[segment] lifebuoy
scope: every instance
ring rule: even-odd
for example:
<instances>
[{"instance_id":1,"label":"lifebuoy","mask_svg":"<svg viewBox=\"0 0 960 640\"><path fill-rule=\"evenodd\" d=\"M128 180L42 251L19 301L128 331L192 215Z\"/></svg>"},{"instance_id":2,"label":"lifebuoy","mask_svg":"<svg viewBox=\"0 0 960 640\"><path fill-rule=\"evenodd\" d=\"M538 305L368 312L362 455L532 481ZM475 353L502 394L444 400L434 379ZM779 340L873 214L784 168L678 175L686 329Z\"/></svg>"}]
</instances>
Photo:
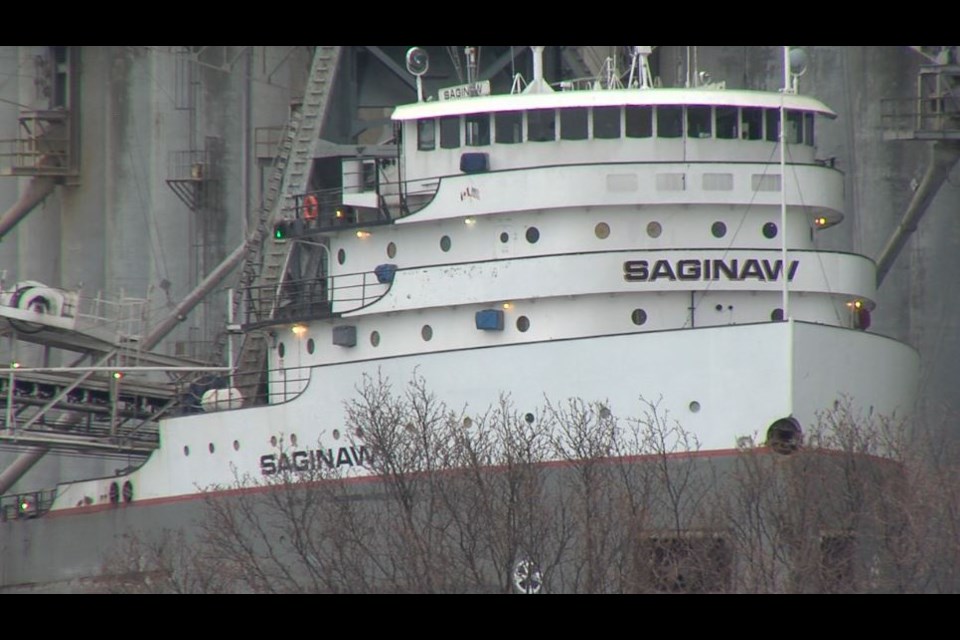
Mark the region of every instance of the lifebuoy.
<instances>
[{"instance_id":1,"label":"lifebuoy","mask_svg":"<svg viewBox=\"0 0 960 640\"><path fill-rule=\"evenodd\" d=\"M313 220L317 219L319 212L319 204L315 195L309 194L304 198L303 215L305 220Z\"/></svg>"}]
</instances>

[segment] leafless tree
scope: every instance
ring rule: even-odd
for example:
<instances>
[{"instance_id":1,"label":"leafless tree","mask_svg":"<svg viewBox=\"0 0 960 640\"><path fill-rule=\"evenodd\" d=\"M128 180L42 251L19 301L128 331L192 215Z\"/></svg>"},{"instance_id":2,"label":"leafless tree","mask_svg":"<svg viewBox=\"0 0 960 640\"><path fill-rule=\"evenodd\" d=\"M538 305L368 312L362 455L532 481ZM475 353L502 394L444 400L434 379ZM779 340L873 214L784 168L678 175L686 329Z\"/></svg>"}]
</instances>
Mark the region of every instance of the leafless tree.
<instances>
[{"instance_id":1,"label":"leafless tree","mask_svg":"<svg viewBox=\"0 0 960 640\"><path fill-rule=\"evenodd\" d=\"M804 446L786 456L767 446L745 446L736 454L715 458L701 454L698 441L655 403L641 399L639 416L620 419L604 403L574 399L558 404L548 401L536 412L518 412L507 395L481 415L448 408L418 376L398 390L381 377L366 377L349 405L341 439L369 474L358 477L355 465L277 464L277 474L240 478L210 497L198 536L169 532L153 538L130 538L128 553L104 570L115 577L113 590L187 592L692 592L955 591L960 555L960 474L953 460L895 420L856 413L844 399L806 432ZM277 460L295 460L296 443L278 442Z\"/></svg>"}]
</instances>

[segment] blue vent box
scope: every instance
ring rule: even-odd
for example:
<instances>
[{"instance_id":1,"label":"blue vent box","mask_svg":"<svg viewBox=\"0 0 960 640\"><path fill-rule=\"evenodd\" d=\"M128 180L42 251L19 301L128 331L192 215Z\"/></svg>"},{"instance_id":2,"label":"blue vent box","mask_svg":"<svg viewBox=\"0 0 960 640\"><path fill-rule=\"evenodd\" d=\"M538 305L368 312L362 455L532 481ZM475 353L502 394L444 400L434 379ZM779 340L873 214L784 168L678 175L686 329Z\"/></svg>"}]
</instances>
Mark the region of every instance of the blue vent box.
<instances>
[{"instance_id":1,"label":"blue vent box","mask_svg":"<svg viewBox=\"0 0 960 640\"><path fill-rule=\"evenodd\" d=\"M487 330L502 331L504 326L503 317L503 311L498 309L485 309L476 312L475 317L476 328L479 330Z\"/></svg>"}]
</instances>

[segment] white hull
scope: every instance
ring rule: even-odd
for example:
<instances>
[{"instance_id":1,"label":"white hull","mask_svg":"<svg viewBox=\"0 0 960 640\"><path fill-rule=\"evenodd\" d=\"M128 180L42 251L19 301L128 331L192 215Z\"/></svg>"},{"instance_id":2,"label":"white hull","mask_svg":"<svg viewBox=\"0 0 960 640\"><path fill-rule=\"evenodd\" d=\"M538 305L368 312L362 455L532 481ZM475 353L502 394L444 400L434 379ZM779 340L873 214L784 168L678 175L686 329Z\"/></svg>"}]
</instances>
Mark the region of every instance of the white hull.
<instances>
[{"instance_id":1,"label":"white hull","mask_svg":"<svg viewBox=\"0 0 960 640\"><path fill-rule=\"evenodd\" d=\"M162 424L161 447L141 469L121 479L133 482L136 502L195 494L215 486L227 488L243 476L262 477L261 456L299 449L332 449L359 444L345 429L344 402L357 397L363 374L384 376L398 390L416 375L425 379L428 389L453 410L464 409L467 415L482 414L507 393L518 412L539 415L546 401L559 404L570 398L604 402L618 418L639 417L644 407L640 399L659 403L659 409L696 437L702 450L731 450L744 435L760 445L771 422L792 415L804 429L816 424L819 413L831 409L844 396L865 413L904 417L912 410L919 365L917 352L902 343L864 332L797 322L764 323L550 341L407 356L312 368L305 393L284 404L171 419ZM109 485L118 477L60 485L54 510L100 505L107 500ZM367 474L354 455L347 465L351 474ZM290 436L295 434L298 446L291 446Z\"/></svg>"}]
</instances>

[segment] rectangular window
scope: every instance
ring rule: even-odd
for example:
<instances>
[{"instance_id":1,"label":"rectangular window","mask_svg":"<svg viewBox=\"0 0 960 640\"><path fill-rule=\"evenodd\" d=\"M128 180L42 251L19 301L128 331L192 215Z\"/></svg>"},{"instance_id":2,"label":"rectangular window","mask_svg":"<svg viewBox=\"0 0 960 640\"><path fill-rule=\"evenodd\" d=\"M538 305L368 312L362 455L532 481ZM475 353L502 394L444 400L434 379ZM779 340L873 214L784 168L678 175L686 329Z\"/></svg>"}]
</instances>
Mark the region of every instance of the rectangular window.
<instances>
[{"instance_id":1,"label":"rectangular window","mask_svg":"<svg viewBox=\"0 0 960 640\"><path fill-rule=\"evenodd\" d=\"M513 144L522 142L522 117L523 113L519 111L496 112L495 119L495 138L497 143Z\"/></svg>"},{"instance_id":2,"label":"rectangular window","mask_svg":"<svg viewBox=\"0 0 960 640\"><path fill-rule=\"evenodd\" d=\"M661 106L657 108L657 136L661 138L678 138L683 136L683 112L682 107L676 106Z\"/></svg>"},{"instance_id":3,"label":"rectangular window","mask_svg":"<svg viewBox=\"0 0 960 640\"><path fill-rule=\"evenodd\" d=\"M634 138L644 138L651 137L653 129L652 124L652 119L653 107L626 106L625 111L625 132L627 137Z\"/></svg>"},{"instance_id":4,"label":"rectangular window","mask_svg":"<svg viewBox=\"0 0 960 640\"><path fill-rule=\"evenodd\" d=\"M789 144L799 144L803 142L803 120L801 111L789 110L786 113L787 130L786 128L786 139Z\"/></svg>"},{"instance_id":5,"label":"rectangular window","mask_svg":"<svg viewBox=\"0 0 960 640\"><path fill-rule=\"evenodd\" d=\"M435 119L423 119L417 121L418 143L418 150L434 150L436 143Z\"/></svg>"},{"instance_id":6,"label":"rectangular window","mask_svg":"<svg viewBox=\"0 0 960 640\"><path fill-rule=\"evenodd\" d=\"M781 176L778 174L771 174L767 175L761 174L752 174L751 179L751 187L753 191L781 191Z\"/></svg>"},{"instance_id":7,"label":"rectangular window","mask_svg":"<svg viewBox=\"0 0 960 640\"><path fill-rule=\"evenodd\" d=\"M536 142L547 141L554 141L556 138L555 131L556 127L555 116L555 111L552 109L541 109L537 110L532 110L527 112L527 130L528 140Z\"/></svg>"},{"instance_id":8,"label":"rectangular window","mask_svg":"<svg viewBox=\"0 0 960 640\"><path fill-rule=\"evenodd\" d=\"M804 113L804 144L811 146L815 146L814 131L815 114L811 112Z\"/></svg>"},{"instance_id":9,"label":"rectangular window","mask_svg":"<svg viewBox=\"0 0 960 640\"><path fill-rule=\"evenodd\" d=\"M560 110L560 122L561 128L560 135L562 140L585 140L588 136L588 110L585 108L566 108Z\"/></svg>"},{"instance_id":10,"label":"rectangular window","mask_svg":"<svg viewBox=\"0 0 960 640\"><path fill-rule=\"evenodd\" d=\"M593 137L596 139L617 139L621 137L620 107L593 107Z\"/></svg>"},{"instance_id":11,"label":"rectangular window","mask_svg":"<svg viewBox=\"0 0 960 640\"><path fill-rule=\"evenodd\" d=\"M708 106L689 106L687 109L687 125L688 137L693 139L712 138L712 108Z\"/></svg>"},{"instance_id":12,"label":"rectangular window","mask_svg":"<svg viewBox=\"0 0 960 640\"><path fill-rule=\"evenodd\" d=\"M747 140L763 140L763 111L759 108L745 107L741 109L741 138Z\"/></svg>"},{"instance_id":13,"label":"rectangular window","mask_svg":"<svg viewBox=\"0 0 960 640\"><path fill-rule=\"evenodd\" d=\"M473 114L465 117L466 146L486 146L490 144L490 118L489 114Z\"/></svg>"},{"instance_id":14,"label":"rectangular window","mask_svg":"<svg viewBox=\"0 0 960 640\"><path fill-rule=\"evenodd\" d=\"M716 107L716 137L719 139L737 139L738 107Z\"/></svg>"},{"instance_id":15,"label":"rectangular window","mask_svg":"<svg viewBox=\"0 0 960 640\"><path fill-rule=\"evenodd\" d=\"M440 118L440 147L446 149L458 148L461 146L460 135L460 121L459 116L453 116L449 117L444 117Z\"/></svg>"},{"instance_id":16,"label":"rectangular window","mask_svg":"<svg viewBox=\"0 0 960 640\"><path fill-rule=\"evenodd\" d=\"M780 134L779 127L780 118L778 109L765 109L766 133L766 141L778 142Z\"/></svg>"}]
</instances>

